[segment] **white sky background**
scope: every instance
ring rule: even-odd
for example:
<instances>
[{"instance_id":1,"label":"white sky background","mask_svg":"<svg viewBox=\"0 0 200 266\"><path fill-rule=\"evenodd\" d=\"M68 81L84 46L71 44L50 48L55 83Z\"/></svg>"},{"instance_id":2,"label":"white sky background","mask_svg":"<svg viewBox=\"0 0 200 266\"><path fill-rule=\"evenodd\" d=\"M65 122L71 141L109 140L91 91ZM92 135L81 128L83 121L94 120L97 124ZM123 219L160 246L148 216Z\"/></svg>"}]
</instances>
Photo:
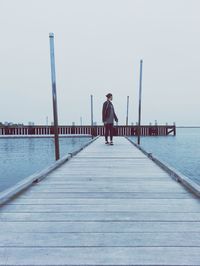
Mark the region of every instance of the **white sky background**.
<instances>
[{"instance_id":1,"label":"white sky background","mask_svg":"<svg viewBox=\"0 0 200 266\"><path fill-rule=\"evenodd\" d=\"M143 78L142 113L142 124L157 121L162 124L167 122L170 124L176 121L178 125L200 125L200 67L200 1L195 0L74 0L0 0L0 31L1 35L0 52L0 121L22 122L26 124L30 121L40 124L46 124L46 115L52 122L52 103L49 46L49 32L55 32L55 49L59 124L79 123L82 115L84 125L90 123L90 94L94 94L94 120L101 124L101 111L105 96L109 92L113 93L114 97L113 101L120 124L124 124L126 115L126 96L130 96L129 122L136 122L138 115L138 103L139 65L140 58L144 60Z\"/></svg>"}]
</instances>

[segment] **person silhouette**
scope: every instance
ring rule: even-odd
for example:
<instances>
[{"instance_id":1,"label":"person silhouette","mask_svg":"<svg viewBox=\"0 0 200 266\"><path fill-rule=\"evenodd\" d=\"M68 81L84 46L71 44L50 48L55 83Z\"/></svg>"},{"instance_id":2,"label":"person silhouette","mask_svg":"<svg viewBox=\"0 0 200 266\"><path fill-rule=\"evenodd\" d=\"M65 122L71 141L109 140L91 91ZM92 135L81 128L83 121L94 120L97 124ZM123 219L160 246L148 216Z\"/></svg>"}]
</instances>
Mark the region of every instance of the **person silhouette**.
<instances>
[{"instance_id":1,"label":"person silhouette","mask_svg":"<svg viewBox=\"0 0 200 266\"><path fill-rule=\"evenodd\" d=\"M113 124L114 126L114 119L117 123L118 121L118 119L114 109L113 103L112 105L113 95L110 93L109 93L106 95L107 99L103 104L102 113L102 120L104 124L105 130L105 144L108 144L113 145L113 137L114 129ZM108 136L110 136L110 142L108 142Z\"/></svg>"}]
</instances>

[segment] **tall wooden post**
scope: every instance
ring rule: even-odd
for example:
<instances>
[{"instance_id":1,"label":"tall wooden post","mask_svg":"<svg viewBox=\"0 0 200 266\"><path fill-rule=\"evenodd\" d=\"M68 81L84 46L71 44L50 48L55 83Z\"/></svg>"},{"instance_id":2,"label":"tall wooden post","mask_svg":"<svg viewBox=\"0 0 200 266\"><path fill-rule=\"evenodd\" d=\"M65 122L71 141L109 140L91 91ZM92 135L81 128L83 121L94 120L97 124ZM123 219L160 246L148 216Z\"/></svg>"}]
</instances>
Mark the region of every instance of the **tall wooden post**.
<instances>
[{"instance_id":1,"label":"tall wooden post","mask_svg":"<svg viewBox=\"0 0 200 266\"><path fill-rule=\"evenodd\" d=\"M139 89L139 104L138 119L138 145L140 145L141 128L141 106L142 90L142 74L143 60L140 60L140 74Z\"/></svg>"},{"instance_id":2,"label":"tall wooden post","mask_svg":"<svg viewBox=\"0 0 200 266\"><path fill-rule=\"evenodd\" d=\"M126 121L126 126L128 126L128 122L129 108L129 96L127 96L127 108Z\"/></svg>"},{"instance_id":3,"label":"tall wooden post","mask_svg":"<svg viewBox=\"0 0 200 266\"><path fill-rule=\"evenodd\" d=\"M56 86L56 81L55 64L54 46L54 34L52 33L49 34L50 46L50 51L51 69L52 89L53 107L54 127L54 131L55 147L55 157L57 161L60 157L59 148L59 144L58 127L58 122L57 107L57 103Z\"/></svg>"}]
</instances>

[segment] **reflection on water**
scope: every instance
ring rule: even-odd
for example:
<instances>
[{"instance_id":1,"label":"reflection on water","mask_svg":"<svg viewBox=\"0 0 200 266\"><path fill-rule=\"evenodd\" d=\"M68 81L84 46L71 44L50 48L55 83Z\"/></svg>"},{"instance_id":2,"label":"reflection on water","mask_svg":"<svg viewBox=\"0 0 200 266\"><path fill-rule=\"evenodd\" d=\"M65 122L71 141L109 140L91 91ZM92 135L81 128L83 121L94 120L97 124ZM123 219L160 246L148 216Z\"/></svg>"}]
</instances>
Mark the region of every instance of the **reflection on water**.
<instances>
[{"instance_id":1,"label":"reflection on water","mask_svg":"<svg viewBox=\"0 0 200 266\"><path fill-rule=\"evenodd\" d=\"M0 138L0 191L12 186L24 178L34 173L43 169L55 161L54 148L54 138ZM88 137L73 137L71 138L60 138L60 153L61 157L79 148L91 139Z\"/></svg>"}]
</instances>

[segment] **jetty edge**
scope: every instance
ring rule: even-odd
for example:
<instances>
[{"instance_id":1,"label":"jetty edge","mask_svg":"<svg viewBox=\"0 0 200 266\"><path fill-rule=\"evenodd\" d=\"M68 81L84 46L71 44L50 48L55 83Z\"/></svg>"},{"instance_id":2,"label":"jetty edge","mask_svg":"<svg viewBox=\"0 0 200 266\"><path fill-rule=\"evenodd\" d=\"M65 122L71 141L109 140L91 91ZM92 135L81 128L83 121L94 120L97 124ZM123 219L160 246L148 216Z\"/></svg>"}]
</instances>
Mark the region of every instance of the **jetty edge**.
<instances>
[{"instance_id":1,"label":"jetty edge","mask_svg":"<svg viewBox=\"0 0 200 266\"><path fill-rule=\"evenodd\" d=\"M58 168L77 154L85 148L96 140L99 136L96 137L90 140L80 148L70 153L63 157L44 169L29 176L25 178L21 181L19 182L15 185L1 192L0 193L0 207L7 202L13 199L18 194L22 192L28 188L33 184L39 182L43 179L49 174Z\"/></svg>"},{"instance_id":2,"label":"jetty edge","mask_svg":"<svg viewBox=\"0 0 200 266\"><path fill-rule=\"evenodd\" d=\"M180 183L187 189L191 192L193 193L200 198L200 185L196 183L196 182L189 178L173 167L168 164L169 163L164 162L156 157L152 155L152 153L147 152L144 148L137 144L129 138L128 137L124 137L129 141L142 152L151 160L157 165L170 175L173 179Z\"/></svg>"}]
</instances>

